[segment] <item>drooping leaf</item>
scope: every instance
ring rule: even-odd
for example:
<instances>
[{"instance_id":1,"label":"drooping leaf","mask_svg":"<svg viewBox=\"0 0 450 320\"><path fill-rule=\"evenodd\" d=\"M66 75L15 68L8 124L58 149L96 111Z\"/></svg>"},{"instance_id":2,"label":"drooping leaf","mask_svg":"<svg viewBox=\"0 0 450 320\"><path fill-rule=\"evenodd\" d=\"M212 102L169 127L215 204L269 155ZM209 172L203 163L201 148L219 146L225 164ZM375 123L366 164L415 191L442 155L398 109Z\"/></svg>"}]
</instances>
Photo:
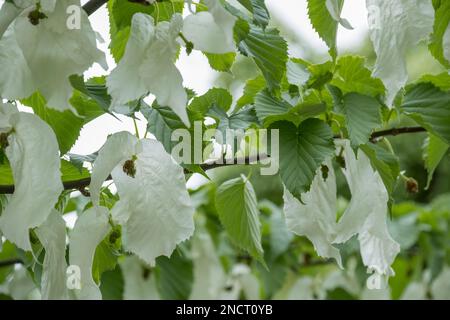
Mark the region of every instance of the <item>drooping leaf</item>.
<instances>
[{"instance_id":1,"label":"drooping leaf","mask_svg":"<svg viewBox=\"0 0 450 320\"><path fill-rule=\"evenodd\" d=\"M334 58L337 56L336 39L339 22L335 20L328 9L327 10L326 0L308 0L308 15L312 25L315 30L327 45L330 50L330 55ZM336 9L339 11L339 16L342 9L343 4L344 0L338 0Z\"/></svg>"},{"instance_id":2,"label":"drooping leaf","mask_svg":"<svg viewBox=\"0 0 450 320\"><path fill-rule=\"evenodd\" d=\"M248 252L259 261L263 262L263 250L261 244L261 234L258 208L256 195L252 185L245 177L235 178L220 185L217 191L215 201L217 210L221 221L225 229L235 244Z\"/></svg>"},{"instance_id":3,"label":"drooping leaf","mask_svg":"<svg viewBox=\"0 0 450 320\"><path fill-rule=\"evenodd\" d=\"M270 15L268 10L265 4L265 0L239 0L239 4L240 3L248 10L253 14L253 17L254 23L263 28L267 27L268 24L270 19Z\"/></svg>"},{"instance_id":4,"label":"drooping leaf","mask_svg":"<svg viewBox=\"0 0 450 320\"><path fill-rule=\"evenodd\" d=\"M428 173L427 184L426 189L429 189L435 171L450 147L447 143L443 141L439 138L431 134L430 133L425 142L423 150L423 156L425 163L425 167Z\"/></svg>"},{"instance_id":5,"label":"drooping leaf","mask_svg":"<svg viewBox=\"0 0 450 320\"><path fill-rule=\"evenodd\" d=\"M242 26L237 24L241 30L245 35L238 44L240 52L254 59L256 64L260 69L266 80L268 88L273 91L277 91L280 87L280 84L286 70L286 64L288 59L287 50L287 43L279 34L278 29L269 29L263 30L255 26L251 25L248 33L244 32L247 30L242 30Z\"/></svg>"},{"instance_id":6,"label":"drooping leaf","mask_svg":"<svg viewBox=\"0 0 450 320\"><path fill-rule=\"evenodd\" d=\"M450 69L450 31L450 1L439 1L439 6L435 8L435 17L434 21L433 32L429 46L430 51L435 58L443 65L448 69Z\"/></svg>"},{"instance_id":7,"label":"drooping leaf","mask_svg":"<svg viewBox=\"0 0 450 320\"><path fill-rule=\"evenodd\" d=\"M309 191L317 169L324 161L334 153L333 134L329 126L322 121L317 119L307 119L298 126L286 121L274 123L270 128L279 130L280 143L279 147L280 157L279 161L281 178L285 186L294 197L301 199L301 194Z\"/></svg>"},{"instance_id":8,"label":"drooping leaf","mask_svg":"<svg viewBox=\"0 0 450 320\"><path fill-rule=\"evenodd\" d=\"M353 147L368 143L373 130L381 125L380 104L375 98L357 93L349 93L344 96L342 105L343 113L345 116L346 124Z\"/></svg>"}]
</instances>

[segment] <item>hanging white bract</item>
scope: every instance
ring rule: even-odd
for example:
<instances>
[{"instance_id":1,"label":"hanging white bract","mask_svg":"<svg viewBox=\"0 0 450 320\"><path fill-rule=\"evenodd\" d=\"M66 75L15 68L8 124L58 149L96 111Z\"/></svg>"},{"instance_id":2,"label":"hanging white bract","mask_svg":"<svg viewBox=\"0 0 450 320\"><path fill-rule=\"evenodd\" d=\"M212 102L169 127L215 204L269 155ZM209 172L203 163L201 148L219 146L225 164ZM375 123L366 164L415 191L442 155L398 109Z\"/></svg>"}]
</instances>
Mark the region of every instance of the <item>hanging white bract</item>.
<instances>
[{"instance_id":1,"label":"hanging white bract","mask_svg":"<svg viewBox=\"0 0 450 320\"><path fill-rule=\"evenodd\" d=\"M434 10L431 1L427 0L366 0L366 4L369 14L368 21L370 32L370 37L373 43L377 58L374 72L374 76L382 79L387 89L387 105L391 107L397 93L406 83L408 79L408 73L405 60L409 49L413 48L421 41L425 39L432 33L434 18Z\"/></svg>"},{"instance_id":2,"label":"hanging white bract","mask_svg":"<svg viewBox=\"0 0 450 320\"><path fill-rule=\"evenodd\" d=\"M79 0L40 1L40 7L26 1L21 4L26 6L9 26L0 41L0 68L4 73L4 81L0 80L0 95L8 99L21 99L30 96L33 92L38 91L46 98L48 107L60 110L72 109L69 101L73 90L68 77L74 74L81 74L89 68L93 63L99 62L106 70L107 66L104 54L96 47L96 35L91 26L86 13L81 9ZM70 7L74 8L72 16L67 12ZM9 6L3 6L2 11L11 10Z\"/></svg>"},{"instance_id":3,"label":"hanging white bract","mask_svg":"<svg viewBox=\"0 0 450 320\"><path fill-rule=\"evenodd\" d=\"M183 78L174 63L180 47L177 41L183 22L181 15L174 14L170 22L160 22L155 27L153 18L147 14L138 13L133 16L130 35L123 58L109 76L107 82L108 91L113 99L111 108L118 108L131 101L137 100L150 93L155 95L157 101L160 105L170 107L182 120L189 127L189 121L186 110L187 100L187 95L183 86Z\"/></svg>"},{"instance_id":4,"label":"hanging white bract","mask_svg":"<svg viewBox=\"0 0 450 320\"><path fill-rule=\"evenodd\" d=\"M301 196L305 204L303 206L286 188L284 192L284 210L286 219L286 223L290 231L300 236L306 236L313 244L319 256L326 258L334 258L340 267L342 267L341 257L338 249L332 246L332 244L336 236L337 225L336 220L336 179L333 170L330 170L328 178L324 181L321 170L318 171L311 187L311 191ZM331 162L326 165L331 168Z\"/></svg>"},{"instance_id":5,"label":"hanging white bract","mask_svg":"<svg viewBox=\"0 0 450 320\"><path fill-rule=\"evenodd\" d=\"M219 54L223 54L236 51L233 35L233 29L237 19L226 10L218 0L205 0L204 4L208 7L208 11L202 11L185 18L182 32L186 39L193 43L195 49L208 53Z\"/></svg>"},{"instance_id":6,"label":"hanging white bract","mask_svg":"<svg viewBox=\"0 0 450 320\"><path fill-rule=\"evenodd\" d=\"M125 249L136 254L150 265L154 265L156 258L162 255L170 256L177 245L191 237L194 231L194 223L193 218L194 212L189 195L186 189L184 171L166 152L162 144L154 140L145 139L139 140L128 132L121 132L111 136L99 152L93 167L90 190L94 206L99 204L100 187L110 173L117 188L120 199L112 209L113 220L122 226L123 241Z\"/></svg>"},{"instance_id":7,"label":"hanging white bract","mask_svg":"<svg viewBox=\"0 0 450 320\"><path fill-rule=\"evenodd\" d=\"M394 275L391 266L400 249L399 244L393 240L388 231L386 221L388 210L387 204L389 199L387 191L378 172L374 171L367 156L360 149L357 159L348 141L342 141L346 166L343 172L349 185L352 197L348 207L339 221L335 223L337 210L336 195L336 180L332 165L328 163L329 173L326 179L319 170L314 181L310 192L304 195L305 205L301 203L286 190L284 195L285 203L285 211L288 228L297 234L307 236L313 243L319 255L329 258L334 258L340 263L341 259L339 251L331 245L344 243L354 236L358 234L362 259L365 266L381 275Z\"/></svg>"},{"instance_id":8,"label":"hanging white bract","mask_svg":"<svg viewBox=\"0 0 450 320\"><path fill-rule=\"evenodd\" d=\"M39 227L35 231L37 236L45 249L45 255L43 265L43 272L41 278L41 295L43 300L62 300L68 298L68 294L66 282L66 273L67 269L66 256L66 227L65 222L61 215L58 211L53 210L46 221Z\"/></svg>"},{"instance_id":9,"label":"hanging white bract","mask_svg":"<svg viewBox=\"0 0 450 320\"><path fill-rule=\"evenodd\" d=\"M24 250L31 250L29 235L29 229L40 226L47 218L53 209L63 188L61 180L59 149L55 135L52 130L47 124L34 114L18 112L15 106L0 103L0 133L7 134L7 144L5 151L12 169L15 185L15 190L0 218L0 229L6 238Z\"/></svg>"},{"instance_id":10,"label":"hanging white bract","mask_svg":"<svg viewBox=\"0 0 450 320\"><path fill-rule=\"evenodd\" d=\"M92 269L95 252L97 247L100 243L107 235L110 230L108 215L108 210L103 207L96 207L96 206L85 211L77 220L74 228L70 234L70 240L69 261L74 271L73 285L76 298L84 300L100 300L102 297L99 287L95 282L92 276ZM79 280L76 276L79 271Z\"/></svg>"}]
</instances>

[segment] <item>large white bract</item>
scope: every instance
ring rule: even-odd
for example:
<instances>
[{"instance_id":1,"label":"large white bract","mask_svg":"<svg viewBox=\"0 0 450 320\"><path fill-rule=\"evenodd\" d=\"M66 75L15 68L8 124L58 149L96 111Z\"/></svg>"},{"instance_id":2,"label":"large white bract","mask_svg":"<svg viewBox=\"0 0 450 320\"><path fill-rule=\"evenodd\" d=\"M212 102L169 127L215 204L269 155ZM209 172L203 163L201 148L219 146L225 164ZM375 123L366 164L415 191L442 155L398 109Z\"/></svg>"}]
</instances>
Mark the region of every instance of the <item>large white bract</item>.
<instances>
[{"instance_id":1,"label":"large white bract","mask_svg":"<svg viewBox=\"0 0 450 320\"><path fill-rule=\"evenodd\" d=\"M406 64L406 57L408 50L412 49L421 41L425 39L432 33L434 18L434 10L431 1L427 0L366 0L366 4L369 15L368 20L370 35L377 57L374 73L375 77L382 79L387 89L387 105L391 106L397 93L406 83L408 79L408 72Z\"/></svg>"},{"instance_id":2,"label":"large white bract","mask_svg":"<svg viewBox=\"0 0 450 320\"><path fill-rule=\"evenodd\" d=\"M56 300L68 299L68 292L66 282L66 273L67 269L66 256L66 226L65 222L58 211L53 210L44 223L36 229L36 234L45 249L45 254L43 266L43 273L41 277L41 293L42 299L49 300L47 299Z\"/></svg>"},{"instance_id":3,"label":"large white bract","mask_svg":"<svg viewBox=\"0 0 450 320\"><path fill-rule=\"evenodd\" d=\"M25 250L32 250L29 238L29 230L39 226L46 221L53 209L63 188L61 180L59 150L58 144L55 135L50 127L36 115L17 111L13 105L0 103L0 133L9 133L8 140L8 145L5 150L12 169L15 185L15 190L0 218L0 228L6 238Z\"/></svg>"},{"instance_id":4,"label":"large white bract","mask_svg":"<svg viewBox=\"0 0 450 320\"><path fill-rule=\"evenodd\" d=\"M92 276L92 268L94 259L94 255L97 247L106 236L110 230L108 218L108 210L103 207L94 207L85 211L77 220L74 228L70 234L70 239L69 261L71 266L74 267L72 275L74 279L67 278L69 284L73 280L73 290L76 298L85 300L98 300L102 298L101 292L98 285L95 282Z\"/></svg>"},{"instance_id":5,"label":"large white bract","mask_svg":"<svg viewBox=\"0 0 450 320\"><path fill-rule=\"evenodd\" d=\"M205 0L204 3L208 6L208 11L202 11L188 16L184 21L182 32L187 39L193 43L195 49L208 53L219 54L223 54L236 51L233 35L233 28L237 19L227 11L218 0Z\"/></svg>"},{"instance_id":6,"label":"large white bract","mask_svg":"<svg viewBox=\"0 0 450 320\"><path fill-rule=\"evenodd\" d=\"M94 204L98 203L100 187L110 172L117 188L120 199L112 209L113 220L122 226L123 241L125 249L136 254L150 265L155 265L155 259L161 255L170 256L177 245L191 237L194 231L193 209L189 195L186 188L183 168L176 164L170 155L166 153L162 144L154 140L147 139L139 140L128 132L123 132L112 135L101 150L94 164L92 175L91 193Z\"/></svg>"},{"instance_id":7,"label":"large white bract","mask_svg":"<svg viewBox=\"0 0 450 320\"><path fill-rule=\"evenodd\" d=\"M10 11L10 5L3 5L0 17L0 29L3 21L10 24L0 41L0 68L6 76L0 82L0 96L9 99L19 99L26 98L36 91L40 92L46 99L48 107L59 110L73 109L69 102L73 90L68 77L74 74L81 74L98 61L106 70L107 66L105 56L96 46L96 34L90 24L87 14L81 9L79 0L60 0L56 1L41 1L41 10L48 17L40 20L35 26L30 22L29 13L37 8L33 3L23 2L24 8L14 19ZM79 23L70 24L67 10L71 5L78 9L74 14L74 22L78 19ZM3 15L7 16L2 19Z\"/></svg>"},{"instance_id":8,"label":"large white bract","mask_svg":"<svg viewBox=\"0 0 450 320\"><path fill-rule=\"evenodd\" d=\"M344 243L357 234L363 263L371 270L381 275L394 275L391 266L400 249L399 244L393 240L388 231L387 226L388 201L389 197L379 173L373 170L369 158L360 150L357 158L348 141L342 141L346 166L343 172L349 185L352 196L350 203L340 220L336 223L337 204L336 199L336 180L332 165L328 164L329 176L325 180L319 169L310 192L304 195L304 205L285 189L285 212L288 228L296 234L307 236L313 243L319 255L328 258L335 258L341 266L340 252L332 245Z\"/></svg>"},{"instance_id":9,"label":"large white bract","mask_svg":"<svg viewBox=\"0 0 450 320\"><path fill-rule=\"evenodd\" d=\"M154 19L149 15L138 13L133 16L130 35L124 55L118 65L111 73L107 81L108 91L113 98L112 109L120 107L131 101L140 99L150 93L155 95L157 101L160 105L170 107L188 127L190 123L186 111L187 95L183 86L183 78L174 63L180 47L177 39L182 28L183 20L180 14L174 14L170 22L163 21L154 26Z\"/></svg>"}]
</instances>

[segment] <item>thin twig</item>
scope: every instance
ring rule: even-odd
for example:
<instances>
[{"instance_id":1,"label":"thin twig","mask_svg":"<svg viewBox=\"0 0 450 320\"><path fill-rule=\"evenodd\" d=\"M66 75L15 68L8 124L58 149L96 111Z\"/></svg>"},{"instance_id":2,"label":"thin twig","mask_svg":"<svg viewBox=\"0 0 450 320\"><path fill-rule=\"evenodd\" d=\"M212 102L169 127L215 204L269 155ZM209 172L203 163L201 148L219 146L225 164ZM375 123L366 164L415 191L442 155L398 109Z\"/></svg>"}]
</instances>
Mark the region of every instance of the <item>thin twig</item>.
<instances>
[{"instance_id":1,"label":"thin twig","mask_svg":"<svg viewBox=\"0 0 450 320\"><path fill-rule=\"evenodd\" d=\"M422 127L404 127L402 128L394 128L373 133L370 140L372 141L372 142L377 140L379 138L387 136L395 136L403 134L416 133L426 132L426 129Z\"/></svg>"},{"instance_id":2,"label":"thin twig","mask_svg":"<svg viewBox=\"0 0 450 320\"><path fill-rule=\"evenodd\" d=\"M387 136L395 136L403 134L418 133L426 132L426 129L422 127L404 127L400 128L392 128L392 129L375 132L372 135L370 140L375 143L379 138ZM65 190L83 190L90 185L91 179L89 178L82 179L63 183ZM240 164L236 159L233 163L228 163L220 164L216 163L208 164L202 164L201 168L206 171L220 167L229 166L233 165ZM9 185L7 186L0 186L0 194L12 194L14 191L14 186ZM245 160L245 164L249 164L249 160L247 157ZM267 159L267 157L260 157L259 160ZM189 173L189 171L185 169L185 173ZM111 177L108 177L108 180L111 180Z\"/></svg>"},{"instance_id":3,"label":"thin twig","mask_svg":"<svg viewBox=\"0 0 450 320\"><path fill-rule=\"evenodd\" d=\"M205 171L221 167L238 165L253 164L257 164L253 161L257 159L251 159L247 157L247 158L239 160L235 158L233 162L227 163L226 160L223 160L223 164L219 163L210 163L199 165ZM65 190L77 190L81 192L86 195L90 194L84 189L89 186L91 182L91 177L63 183ZM10 185L6 186L0 186L0 194L10 194L14 193L14 186ZM269 158L266 154L258 157L257 161L263 161ZM105 180L107 181L112 180L111 175ZM189 170L185 169L185 174L191 173Z\"/></svg>"},{"instance_id":4,"label":"thin twig","mask_svg":"<svg viewBox=\"0 0 450 320\"><path fill-rule=\"evenodd\" d=\"M93 14L96 11L102 6L109 1L107 0L90 0L90 1L86 3L83 7L84 11L89 15Z\"/></svg>"},{"instance_id":5,"label":"thin twig","mask_svg":"<svg viewBox=\"0 0 450 320\"><path fill-rule=\"evenodd\" d=\"M4 260L0 261L0 268L5 267L13 266L17 264L23 264L23 261L21 259L15 258L17 259L12 259Z\"/></svg>"}]
</instances>

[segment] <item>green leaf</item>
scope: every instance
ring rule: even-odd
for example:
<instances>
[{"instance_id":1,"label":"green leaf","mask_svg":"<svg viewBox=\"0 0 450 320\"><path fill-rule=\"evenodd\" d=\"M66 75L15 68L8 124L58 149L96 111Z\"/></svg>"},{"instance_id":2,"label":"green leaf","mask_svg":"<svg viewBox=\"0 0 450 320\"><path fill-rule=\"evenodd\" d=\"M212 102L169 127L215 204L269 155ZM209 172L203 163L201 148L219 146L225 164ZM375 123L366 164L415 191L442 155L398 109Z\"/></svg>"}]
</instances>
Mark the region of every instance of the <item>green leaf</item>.
<instances>
[{"instance_id":1,"label":"green leaf","mask_svg":"<svg viewBox=\"0 0 450 320\"><path fill-rule=\"evenodd\" d=\"M286 74L288 82L293 85L300 86L304 86L308 81L310 77L310 74L306 65L301 61L297 59L290 59L287 64L287 74Z\"/></svg>"},{"instance_id":2,"label":"green leaf","mask_svg":"<svg viewBox=\"0 0 450 320\"><path fill-rule=\"evenodd\" d=\"M70 162L65 160L61 160L61 169L62 181L67 183L68 182L79 181L77 180L85 179L90 177L90 175L89 171L85 168L80 168L75 166L71 163Z\"/></svg>"},{"instance_id":3,"label":"green leaf","mask_svg":"<svg viewBox=\"0 0 450 320\"><path fill-rule=\"evenodd\" d=\"M384 85L380 79L372 77L372 73L369 69L365 67L365 58L357 56L345 56L338 59L334 76L331 84L339 88L344 94L352 92L356 92L365 95L375 97L385 95L385 89Z\"/></svg>"},{"instance_id":4,"label":"green leaf","mask_svg":"<svg viewBox=\"0 0 450 320\"><path fill-rule=\"evenodd\" d=\"M370 160L372 166L380 175L387 190L389 195L391 196L394 190L398 177L400 173L400 166L398 157L377 144L369 143L360 147Z\"/></svg>"},{"instance_id":5,"label":"green leaf","mask_svg":"<svg viewBox=\"0 0 450 320\"><path fill-rule=\"evenodd\" d=\"M216 206L220 220L228 234L235 244L249 253L258 260L263 263L263 249L261 245L261 234L258 208L256 195L252 185L245 176L224 182L217 190L216 197Z\"/></svg>"},{"instance_id":6,"label":"green leaf","mask_svg":"<svg viewBox=\"0 0 450 320\"><path fill-rule=\"evenodd\" d=\"M423 158L425 163L425 167L428 173L427 184L426 189L429 189L434 173L436 169L447 152L449 150L450 146L439 138L431 134L425 141L423 152Z\"/></svg>"},{"instance_id":7,"label":"green leaf","mask_svg":"<svg viewBox=\"0 0 450 320\"><path fill-rule=\"evenodd\" d=\"M150 107L140 110L148 121L147 130L154 135L156 139L162 143L165 149L170 154L173 148L178 142L176 141L171 141L171 137L173 132L177 129L187 128L186 127L180 118L175 114L171 108L167 107Z\"/></svg>"},{"instance_id":8,"label":"green leaf","mask_svg":"<svg viewBox=\"0 0 450 320\"><path fill-rule=\"evenodd\" d=\"M284 100L273 97L266 89L258 94L255 99L255 108L259 121L263 123L266 128L271 124L278 121L289 121L295 124L298 124L304 120L318 115L326 111L326 106L316 97L313 91L304 94L303 101L299 102L296 106L293 106Z\"/></svg>"},{"instance_id":9,"label":"green leaf","mask_svg":"<svg viewBox=\"0 0 450 320\"><path fill-rule=\"evenodd\" d=\"M243 108L229 115L221 108L214 105L209 111L207 115L217 120L218 124L217 128L222 134L224 143L231 143L226 140L226 133L227 129L239 130L240 129L244 130L250 127L253 123L257 122L257 118L255 114L255 110L251 107Z\"/></svg>"},{"instance_id":10,"label":"green leaf","mask_svg":"<svg viewBox=\"0 0 450 320\"><path fill-rule=\"evenodd\" d=\"M446 58L444 54L444 46L443 42L450 23L450 1L439 1L439 4L435 8L435 17L433 29L433 33L431 36L431 41L429 45L429 49L432 55L443 65L448 69L450 69L450 61L448 57Z\"/></svg>"},{"instance_id":11,"label":"green leaf","mask_svg":"<svg viewBox=\"0 0 450 320\"><path fill-rule=\"evenodd\" d=\"M85 123L84 119L73 114L71 111L67 110L63 112L48 108L44 97L40 93L35 93L30 97L21 101L25 105L31 107L36 115L46 122L53 130L57 138L61 154L67 153L75 143L79 136L81 129Z\"/></svg>"},{"instance_id":12,"label":"green leaf","mask_svg":"<svg viewBox=\"0 0 450 320\"><path fill-rule=\"evenodd\" d=\"M110 235L108 235L97 247L95 251L93 263L92 268L93 278L96 283L100 283L101 278L103 273L107 271L111 271L115 269L117 264L118 254L117 248L114 247L114 243L110 243ZM115 230L111 232L116 232Z\"/></svg>"},{"instance_id":13,"label":"green leaf","mask_svg":"<svg viewBox=\"0 0 450 320\"><path fill-rule=\"evenodd\" d=\"M100 288L102 295L102 300L122 300L124 291L124 281L122 271L118 265L113 271L107 271L102 274Z\"/></svg>"},{"instance_id":14,"label":"green leaf","mask_svg":"<svg viewBox=\"0 0 450 320\"><path fill-rule=\"evenodd\" d=\"M274 97L267 89L263 91L258 93L255 97L255 107L256 113L260 122L264 124L264 126L268 126L272 123L281 120L286 120L287 113L292 109L292 105L285 101Z\"/></svg>"},{"instance_id":15,"label":"green leaf","mask_svg":"<svg viewBox=\"0 0 450 320\"><path fill-rule=\"evenodd\" d=\"M254 103L255 97L258 93L266 87L266 82L263 76L260 75L253 79L248 80L245 85L243 94L239 99L236 104L237 108L241 108L247 105L252 104Z\"/></svg>"},{"instance_id":16,"label":"green leaf","mask_svg":"<svg viewBox=\"0 0 450 320\"><path fill-rule=\"evenodd\" d=\"M276 91L280 89L280 83L286 71L286 65L288 58L286 41L279 35L279 31L276 29L268 29L264 30L251 24L248 34L243 30L241 25L237 22L235 29L240 30L242 34L245 34L244 38L237 44L241 53L253 59L263 74L266 80L268 88L272 91Z\"/></svg>"},{"instance_id":17,"label":"green leaf","mask_svg":"<svg viewBox=\"0 0 450 320\"><path fill-rule=\"evenodd\" d=\"M238 0L243 6L253 14L253 17L254 23L263 28L265 28L268 24L270 19L270 15L268 10L265 4L265 0Z\"/></svg>"},{"instance_id":18,"label":"green leaf","mask_svg":"<svg viewBox=\"0 0 450 320\"><path fill-rule=\"evenodd\" d=\"M315 64L315 65L304 62L307 66L308 70L310 74L310 77L307 83L307 87L315 89L320 90L328 83L333 79L333 69L334 67L332 61L328 61L321 64Z\"/></svg>"},{"instance_id":19,"label":"green leaf","mask_svg":"<svg viewBox=\"0 0 450 320\"><path fill-rule=\"evenodd\" d=\"M420 83L408 89L401 107L405 114L406 114L430 132L441 138L441 139L450 144L450 92L441 90L430 83Z\"/></svg>"},{"instance_id":20,"label":"green leaf","mask_svg":"<svg viewBox=\"0 0 450 320\"><path fill-rule=\"evenodd\" d=\"M162 256L156 259L156 275L158 291L162 299L175 300L185 300L189 298L192 289L193 277L193 265L192 260L188 259L177 250L169 258Z\"/></svg>"},{"instance_id":21,"label":"green leaf","mask_svg":"<svg viewBox=\"0 0 450 320\"><path fill-rule=\"evenodd\" d=\"M374 129L380 126L381 122L380 109L381 105L375 98L357 93L350 93L343 96L342 107L342 112L345 116L346 124L352 146L356 147L362 144L369 142L370 137Z\"/></svg>"},{"instance_id":22,"label":"green leaf","mask_svg":"<svg viewBox=\"0 0 450 320\"><path fill-rule=\"evenodd\" d=\"M204 54L207 58L210 65L214 70L221 72L230 72L230 70L234 62L236 57L236 53L232 52L231 53L223 54L216 54L204 53Z\"/></svg>"},{"instance_id":23,"label":"green leaf","mask_svg":"<svg viewBox=\"0 0 450 320\"><path fill-rule=\"evenodd\" d=\"M277 122L272 125L270 129L279 129L280 141L279 151L280 155L279 161L281 178L285 186L296 198L301 199L301 194L309 191L316 172L319 167L327 158L332 156L335 150L332 130L326 123L318 119L308 119L301 123L298 127L288 121Z\"/></svg>"},{"instance_id":24,"label":"green leaf","mask_svg":"<svg viewBox=\"0 0 450 320\"><path fill-rule=\"evenodd\" d=\"M134 14L139 12L144 13L151 15L155 10L155 6L151 5L144 5L140 3L135 3L128 1L114 0L110 5L111 8L110 11L112 15L112 19L117 29L120 29L128 27L131 25L132 18Z\"/></svg>"},{"instance_id":25,"label":"green leaf","mask_svg":"<svg viewBox=\"0 0 450 320\"><path fill-rule=\"evenodd\" d=\"M61 177L63 182L67 183L80 180L85 179L90 177L89 171L84 168L80 169L76 167L68 161L64 160L61 160ZM10 166L8 161L6 161L2 164L0 164L0 186L10 186L14 185L14 180Z\"/></svg>"},{"instance_id":26,"label":"green leaf","mask_svg":"<svg viewBox=\"0 0 450 320\"><path fill-rule=\"evenodd\" d=\"M312 25L315 30L328 46L330 50L330 55L335 59L337 55L336 41L337 33L339 22L334 19L327 8L326 4L326 0L308 0L308 14ZM339 0L338 4L341 11L343 4L344 0Z\"/></svg>"},{"instance_id":27,"label":"green leaf","mask_svg":"<svg viewBox=\"0 0 450 320\"><path fill-rule=\"evenodd\" d=\"M188 111L196 115L195 118L202 119L209 109L214 105L226 111L230 109L232 102L233 98L229 92L225 89L219 88L211 88L208 92L201 96L195 97L192 101L188 107Z\"/></svg>"},{"instance_id":28,"label":"green leaf","mask_svg":"<svg viewBox=\"0 0 450 320\"><path fill-rule=\"evenodd\" d=\"M99 109L109 113L109 109L111 102L111 96L108 94L105 82L105 77L99 77L90 79L84 83L83 76L74 75L70 77L70 81L74 89L75 89L85 96L81 97L75 93L73 99L72 97L71 102L77 109L82 109L82 115L87 114L88 115L95 110L96 114L101 112ZM95 102L98 106L97 108L80 108L80 98L82 102L88 100L86 101L93 100L90 102ZM95 109L93 110L88 110L90 109Z\"/></svg>"},{"instance_id":29,"label":"green leaf","mask_svg":"<svg viewBox=\"0 0 450 320\"><path fill-rule=\"evenodd\" d=\"M450 91L450 74L446 72L444 72L437 75L432 75L426 74L428 75L423 75L418 81L418 83L424 82L428 82L431 83L443 91Z\"/></svg>"}]
</instances>

